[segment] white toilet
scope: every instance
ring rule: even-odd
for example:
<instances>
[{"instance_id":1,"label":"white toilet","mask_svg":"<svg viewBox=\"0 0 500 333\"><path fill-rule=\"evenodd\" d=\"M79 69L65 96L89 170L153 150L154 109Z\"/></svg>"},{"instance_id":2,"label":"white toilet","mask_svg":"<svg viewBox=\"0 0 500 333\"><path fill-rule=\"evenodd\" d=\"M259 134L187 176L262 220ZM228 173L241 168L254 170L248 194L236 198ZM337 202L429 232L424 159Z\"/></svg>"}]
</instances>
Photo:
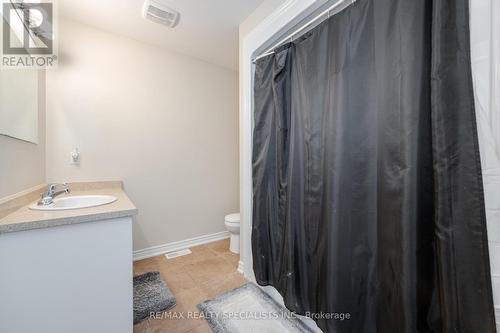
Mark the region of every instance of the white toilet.
<instances>
[{"instance_id":1,"label":"white toilet","mask_svg":"<svg viewBox=\"0 0 500 333\"><path fill-rule=\"evenodd\" d=\"M230 251L234 253L239 253L240 245L239 246L240 240L240 213L233 213L235 214L230 214L225 216L225 225L230 234Z\"/></svg>"}]
</instances>

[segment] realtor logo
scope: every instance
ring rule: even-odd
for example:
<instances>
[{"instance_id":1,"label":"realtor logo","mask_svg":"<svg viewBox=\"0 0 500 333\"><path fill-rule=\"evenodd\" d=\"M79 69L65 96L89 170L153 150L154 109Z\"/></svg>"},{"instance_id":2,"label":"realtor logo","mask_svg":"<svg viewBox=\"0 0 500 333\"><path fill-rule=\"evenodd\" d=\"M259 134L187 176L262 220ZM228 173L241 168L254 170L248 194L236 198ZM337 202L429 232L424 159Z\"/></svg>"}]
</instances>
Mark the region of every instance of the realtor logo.
<instances>
[{"instance_id":1,"label":"realtor logo","mask_svg":"<svg viewBox=\"0 0 500 333\"><path fill-rule=\"evenodd\" d=\"M4 0L2 7L3 20L2 25L2 59L1 64L2 68L41 68L54 67L57 63L55 36L54 11L54 3L50 1L24 1Z\"/></svg>"}]
</instances>

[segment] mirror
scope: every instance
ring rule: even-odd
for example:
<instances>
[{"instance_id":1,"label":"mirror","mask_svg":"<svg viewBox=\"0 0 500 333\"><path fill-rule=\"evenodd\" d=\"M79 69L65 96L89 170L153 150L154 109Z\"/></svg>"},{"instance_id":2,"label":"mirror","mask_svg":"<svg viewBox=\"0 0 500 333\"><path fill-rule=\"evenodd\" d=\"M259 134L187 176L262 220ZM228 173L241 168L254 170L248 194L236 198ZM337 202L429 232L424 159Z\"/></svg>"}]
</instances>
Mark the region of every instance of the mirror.
<instances>
[{"instance_id":1,"label":"mirror","mask_svg":"<svg viewBox=\"0 0 500 333\"><path fill-rule=\"evenodd\" d=\"M35 70L7 69L0 71L0 134L6 135L15 138L34 143L38 143L38 72Z\"/></svg>"},{"instance_id":2,"label":"mirror","mask_svg":"<svg viewBox=\"0 0 500 333\"><path fill-rule=\"evenodd\" d=\"M38 70L30 69L0 69L0 134L38 144ZM0 35L2 32L3 21L3 17L0 21Z\"/></svg>"}]
</instances>

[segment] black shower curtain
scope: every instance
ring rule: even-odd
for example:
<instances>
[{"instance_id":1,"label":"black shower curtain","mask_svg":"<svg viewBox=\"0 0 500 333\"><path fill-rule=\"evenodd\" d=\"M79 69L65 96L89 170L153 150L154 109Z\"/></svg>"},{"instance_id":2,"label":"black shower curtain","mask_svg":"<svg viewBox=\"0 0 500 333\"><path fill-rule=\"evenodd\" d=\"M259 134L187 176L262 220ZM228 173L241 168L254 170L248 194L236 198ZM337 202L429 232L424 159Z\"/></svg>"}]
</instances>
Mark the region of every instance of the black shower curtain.
<instances>
[{"instance_id":1,"label":"black shower curtain","mask_svg":"<svg viewBox=\"0 0 500 333\"><path fill-rule=\"evenodd\" d=\"M355 4L332 17L293 43L280 47L275 53L256 61L254 87L253 179L253 216L252 245L254 270L258 284L274 286L281 293L288 308L300 314L309 314L325 332L495 332L481 172L476 129L469 53L468 0L358 0ZM337 313L349 314L350 319L326 318Z\"/></svg>"}]
</instances>

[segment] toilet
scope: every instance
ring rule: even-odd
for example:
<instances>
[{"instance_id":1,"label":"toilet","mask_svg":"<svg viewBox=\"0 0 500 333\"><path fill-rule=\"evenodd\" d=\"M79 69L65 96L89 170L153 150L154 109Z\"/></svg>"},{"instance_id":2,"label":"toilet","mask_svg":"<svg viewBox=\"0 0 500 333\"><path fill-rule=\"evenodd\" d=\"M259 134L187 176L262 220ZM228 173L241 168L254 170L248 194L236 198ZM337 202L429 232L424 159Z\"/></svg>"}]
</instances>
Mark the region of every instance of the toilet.
<instances>
[{"instance_id":1,"label":"toilet","mask_svg":"<svg viewBox=\"0 0 500 333\"><path fill-rule=\"evenodd\" d=\"M239 253L240 245L239 246L240 240L240 213L234 213L225 216L225 225L230 234L230 251L237 254Z\"/></svg>"}]
</instances>

